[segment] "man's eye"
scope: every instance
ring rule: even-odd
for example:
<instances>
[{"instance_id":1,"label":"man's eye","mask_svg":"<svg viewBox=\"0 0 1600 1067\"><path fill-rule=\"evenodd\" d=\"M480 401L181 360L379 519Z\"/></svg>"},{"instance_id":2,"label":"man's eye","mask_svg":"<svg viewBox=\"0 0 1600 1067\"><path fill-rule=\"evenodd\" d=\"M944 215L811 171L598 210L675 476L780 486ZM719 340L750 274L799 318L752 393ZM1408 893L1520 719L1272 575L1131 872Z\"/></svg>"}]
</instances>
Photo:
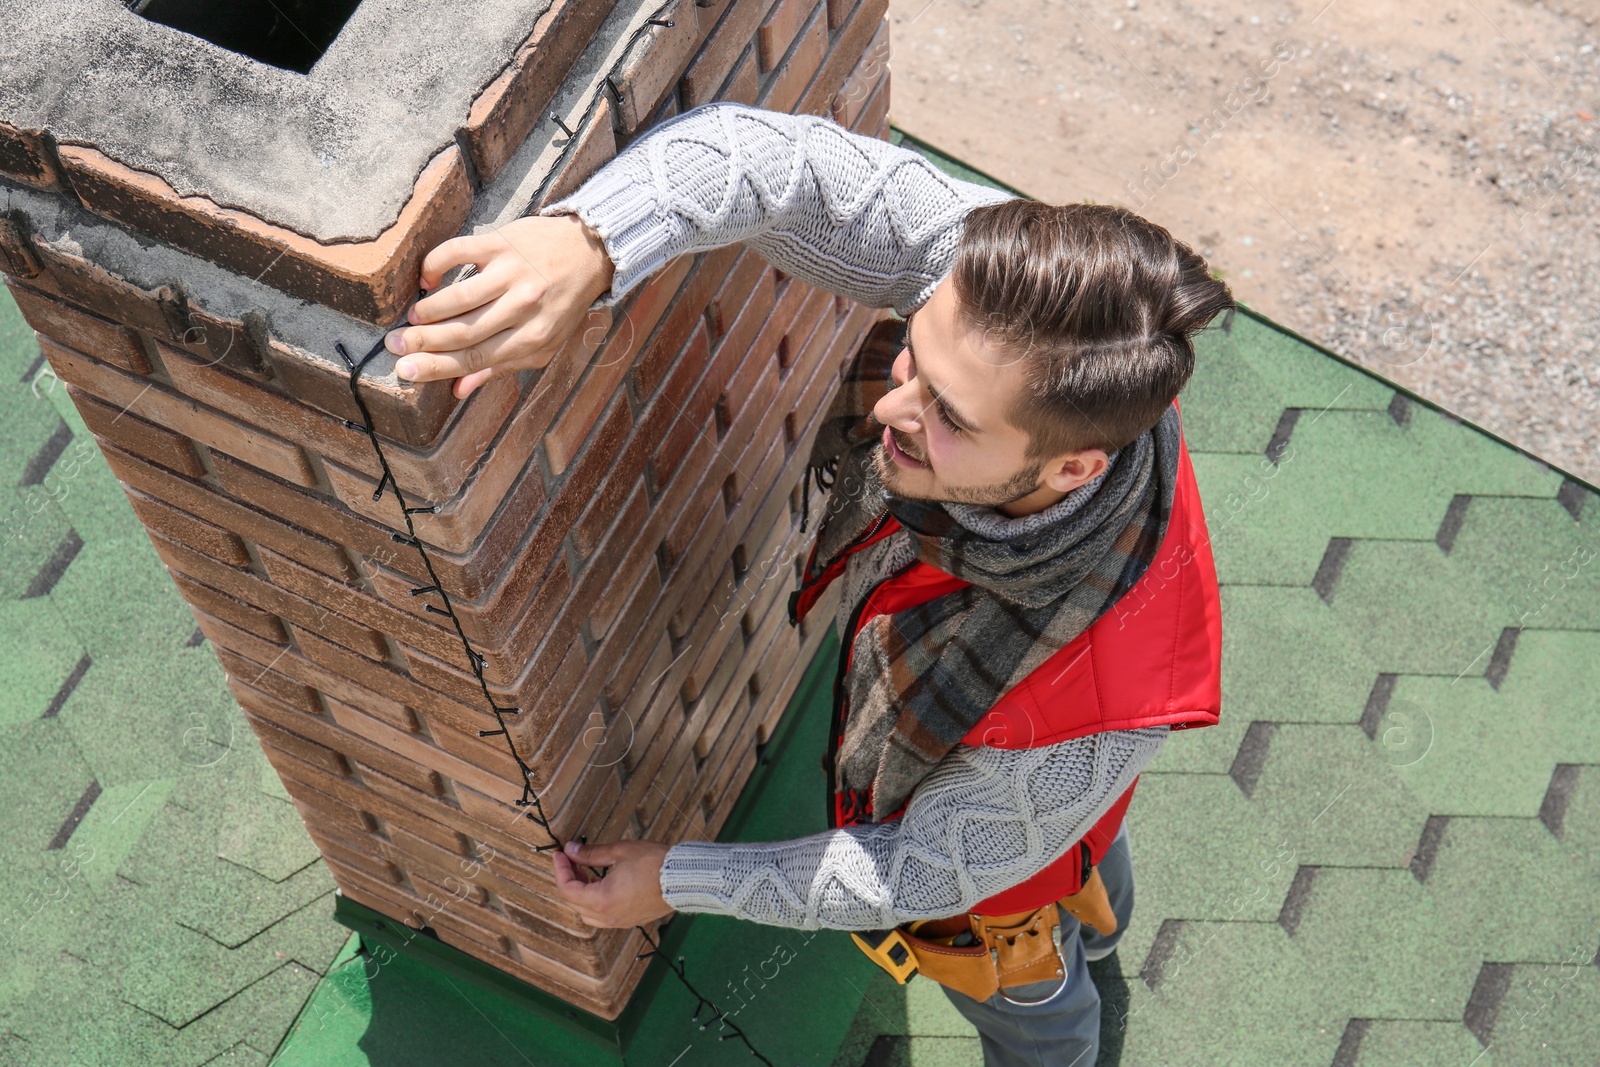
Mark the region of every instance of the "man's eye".
<instances>
[{"instance_id":1,"label":"man's eye","mask_svg":"<svg viewBox=\"0 0 1600 1067\"><path fill-rule=\"evenodd\" d=\"M958 435L963 432L962 428L952 421L942 405L936 404L935 407L938 415L942 423L953 433Z\"/></svg>"}]
</instances>

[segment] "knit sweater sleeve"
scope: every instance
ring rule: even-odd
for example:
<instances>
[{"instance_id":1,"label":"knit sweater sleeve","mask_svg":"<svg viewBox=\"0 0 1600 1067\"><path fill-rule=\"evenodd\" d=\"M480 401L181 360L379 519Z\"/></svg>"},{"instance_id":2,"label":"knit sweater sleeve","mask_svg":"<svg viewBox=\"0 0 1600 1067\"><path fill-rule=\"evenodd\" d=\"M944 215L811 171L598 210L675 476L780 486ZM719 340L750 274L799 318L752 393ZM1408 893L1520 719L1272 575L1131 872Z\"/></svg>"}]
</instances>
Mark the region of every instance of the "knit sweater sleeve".
<instances>
[{"instance_id":1,"label":"knit sweater sleeve","mask_svg":"<svg viewBox=\"0 0 1600 1067\"><path fill-rule=\"evenodd\" d=\"M649 130L570 195L540 210L541 215L576 213L600 235L614 264L613 286L597 303L612 306L649 275L677 256L743 241L789 275L873 307L892 307L903 314L920 306L950 269L963 220L973 206L1009 199L1006 193L948 176L915 152L843 128L822 117L767 111L732 102L697 107Z\"/></svg>"},{"instance_id":2,"label":"knit sweater sleeve","mask_svg":"<svg viewBox=\"0 0 1600 1067\"><path fill-rule=\"evenodd\" d=\"M915 790L900 820L849 827L788 841L761 844L686 842L670 848L660 875L666 902L679 911L719 913L770 925L807 929L885 929L908 921L958 915L989 896L1023 882L1059 858L1111 807L1165 742L1168 726L1104 732L1032 749L956 746Z\"/></svg>"}]
</instances>

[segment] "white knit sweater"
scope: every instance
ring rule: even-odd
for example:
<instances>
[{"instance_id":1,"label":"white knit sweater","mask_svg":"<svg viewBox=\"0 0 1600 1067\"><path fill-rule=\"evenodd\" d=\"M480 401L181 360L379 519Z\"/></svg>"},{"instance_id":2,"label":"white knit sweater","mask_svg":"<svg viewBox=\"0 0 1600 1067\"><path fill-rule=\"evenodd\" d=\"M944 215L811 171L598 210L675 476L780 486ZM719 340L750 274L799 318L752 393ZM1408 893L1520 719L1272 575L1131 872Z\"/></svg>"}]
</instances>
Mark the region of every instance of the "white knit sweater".
<instances>
[{"instance_id":1,"label":"white knit sweater","mask_svg":"<svg viewBox=\"0 0 1600 1067\"><path fill-rule=\"evenodd\" d=\"M545 215L576 212L600 235L615 266L613 287L598 303L613 305L659 267L679 256L743 241L792 277L875 307L892 307L902 315L922 305L951 268L962 223L971 207L1008 198L997 190L952 178L909 150L844 130L826 119L765 111L737 104L711 104L683 113L643 135L569 197L542 210ZM1027 750L956 746L914 791L901 819L768 844L685 842L670 848L660 877L664 897L677 910L726 914L773 925L801 928L875 929L917 919L953 915L1028 878L1056 860L1097 821L1158 751L1169 730L1158 727L1103 733ZM971 528L984 520L968 507L957 517ZM866 579L860 565L843 577L849 587ZM992 529L1007 529L996 511Z\"/></svg>"}]
</instances>

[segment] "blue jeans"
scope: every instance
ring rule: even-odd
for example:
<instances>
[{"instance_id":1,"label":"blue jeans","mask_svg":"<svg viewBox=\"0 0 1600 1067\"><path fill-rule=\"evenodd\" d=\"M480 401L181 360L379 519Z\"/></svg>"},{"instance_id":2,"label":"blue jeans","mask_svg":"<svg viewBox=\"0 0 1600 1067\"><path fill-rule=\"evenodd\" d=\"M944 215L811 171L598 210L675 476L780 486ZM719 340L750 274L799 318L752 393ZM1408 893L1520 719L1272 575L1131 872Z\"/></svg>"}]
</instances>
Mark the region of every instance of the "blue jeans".
<instances>
[{"instance_id":1,"label":"blue jeans","mask_svg":"<svg viewBox=\"0 0 1600 1067\"><path fill-rule=\"evenodd\" d=\"M1018 1001L1049 997L1042 1004L1015 1005L997 993L982 1003L946 987L942 987L954 1006L979 1032L986 1067L1094 1067L1099 1051L1100 996L1088 973L1086 953L1097 959L1109 954L1125 930L1133 908L1133 881L1126 820L1098 867L1118 923L1117 931L1107 937L1083 926L1067 912L1061 911L1062 952L1066 967L1066 983L1051 981L1023 985L1004 991Z\"/></svg>"}]
</instances>

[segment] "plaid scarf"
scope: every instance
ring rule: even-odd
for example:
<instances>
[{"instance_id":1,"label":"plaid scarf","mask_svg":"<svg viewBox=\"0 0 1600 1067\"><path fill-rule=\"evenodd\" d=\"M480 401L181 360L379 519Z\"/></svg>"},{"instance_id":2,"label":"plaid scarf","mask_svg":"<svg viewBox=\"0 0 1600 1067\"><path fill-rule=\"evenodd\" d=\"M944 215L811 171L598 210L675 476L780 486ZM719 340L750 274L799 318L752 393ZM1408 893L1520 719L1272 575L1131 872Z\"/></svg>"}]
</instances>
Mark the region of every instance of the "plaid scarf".
<instances>
[{"instance_id":1,"label":"plaid scarf","mask_svg":"<svg viewBox=\"0 0 1600 1067\"><path fill-rule=\"evenodd\" d=\"M914 544L916 558L971 584L912 608L871 619L856 636L844 690L844 735L836 756L835 784L876 823L898 812L918 784L1009 689L1084 631L1142 578L1166 535L1176 481L1180 433L1177 409L1171 406L1155 426L1122 449L1094 495L1060 521L1006 543L987 539L960 525L939 502L895 497L882 486L873 461L883 427L867 415L892 385L888 371L902 344L904 322L886 321L875 328L843 379L814 444L802 497L808 496L811 475L831 491L801 588L817 582L825 571L891 514Z\"/></svg>"}]
</instances>

